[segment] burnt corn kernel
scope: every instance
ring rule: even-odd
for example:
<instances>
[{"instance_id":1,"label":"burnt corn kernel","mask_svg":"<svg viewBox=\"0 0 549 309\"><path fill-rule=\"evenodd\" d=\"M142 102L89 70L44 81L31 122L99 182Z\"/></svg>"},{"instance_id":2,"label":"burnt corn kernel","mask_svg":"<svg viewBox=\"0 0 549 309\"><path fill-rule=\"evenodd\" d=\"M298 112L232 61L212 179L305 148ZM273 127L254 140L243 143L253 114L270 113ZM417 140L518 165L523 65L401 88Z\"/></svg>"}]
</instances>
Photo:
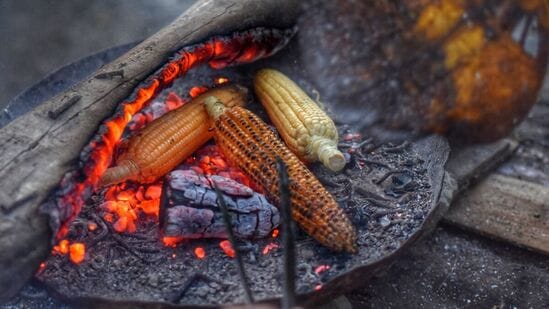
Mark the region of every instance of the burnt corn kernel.
<instances>
[{"instance_id":1,"label":"burnt corn kernel","mask_svg":"<svg viewBox=\"0 0 549 309\"><path fill-rule=\"evenodd\" d=\"M288 167L288 173L290 180L290 187L292 211L292 217L304 231L325 246L337 251L343 251L356 252L356 231L348 218L332 196L321 184L294 153L288 149L269 127L256 115L241 107L226 108L221 101L211 96L205 102L208 113L214 120L214 138L218 146L230 162L241 169L249 178L261 187L269 200L276 205L279 203L279 178L276 161L279 156Z\"/></svg>"}]
</instances>

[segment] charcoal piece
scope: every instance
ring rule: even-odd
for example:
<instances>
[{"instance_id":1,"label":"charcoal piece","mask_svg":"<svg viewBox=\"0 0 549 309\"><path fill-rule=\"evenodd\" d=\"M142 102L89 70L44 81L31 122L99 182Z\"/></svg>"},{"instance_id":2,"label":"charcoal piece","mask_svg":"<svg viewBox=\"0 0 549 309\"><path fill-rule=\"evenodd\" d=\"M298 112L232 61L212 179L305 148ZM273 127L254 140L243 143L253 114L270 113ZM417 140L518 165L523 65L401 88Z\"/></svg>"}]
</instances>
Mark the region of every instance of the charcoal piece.
<instances>
[{"instance_id":1,"label":"charcoal piece","mask_svg":"<svg viewBox=\"0 0 549 309\"><path fill-rule=\"evenodd\" d=\"M231 179L217 175L207 176L201 175L190 169L173 171L166 176L166 184L164 188L161 208L162 224L161 228L165 236L177 236L194 239L201 238L226 238L227 234L213 185L217 186L222 193L228 208L235 236L241 239L249 239L262 238L268 236L272 230L278 226L280 220L278 210L266 200L264 196L255 192L250 188Z\"/></svg>"}]
</instances>

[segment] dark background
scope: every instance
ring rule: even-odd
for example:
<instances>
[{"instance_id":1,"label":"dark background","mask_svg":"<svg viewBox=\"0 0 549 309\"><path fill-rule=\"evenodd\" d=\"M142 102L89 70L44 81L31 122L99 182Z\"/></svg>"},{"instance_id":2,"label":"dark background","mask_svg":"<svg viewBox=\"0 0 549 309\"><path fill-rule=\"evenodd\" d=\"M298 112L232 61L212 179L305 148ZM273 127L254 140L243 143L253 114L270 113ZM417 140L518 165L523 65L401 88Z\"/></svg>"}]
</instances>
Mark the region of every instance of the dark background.
<instances>
[{"instance_id":1,"label":"dark background","mask_svg":"<svg viewBox=\"0 0 549 309\"><path fill-rule=\"evenodd\" d=\"M195 0L116 0L0 0L0 109L4 107L9 100L22 91L40 80L51 71L85 56L110 47L143 39L149 36L170 22L192 4Z\"/></svg>"}]
</instances>

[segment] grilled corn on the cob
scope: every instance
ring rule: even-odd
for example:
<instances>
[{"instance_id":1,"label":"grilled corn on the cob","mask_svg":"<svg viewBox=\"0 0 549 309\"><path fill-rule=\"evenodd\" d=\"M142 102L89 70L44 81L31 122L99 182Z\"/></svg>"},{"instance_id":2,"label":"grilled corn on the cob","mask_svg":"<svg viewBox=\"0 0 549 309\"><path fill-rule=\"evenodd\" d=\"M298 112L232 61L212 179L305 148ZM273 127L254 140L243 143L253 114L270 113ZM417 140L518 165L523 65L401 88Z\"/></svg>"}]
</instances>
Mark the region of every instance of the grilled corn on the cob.
<instances>
[{"instance_id":1,"label":"grilled corn on the cob","mask_svg":"<svg viewBox=\"0 0 549 309\"><path fill-rule=\"evenodd\" d=\"M319 106L293 81L279 71L272 69L262 69L255 75L254 84L256 94L287 145L298 157L307 162L321 161L327 168L333 171L339 171L345 167L345 159L342 153L337 149L338 139L337 129L333 122Z\"/></svg>"},{"instance_id":2,"label":"grilled corn on the cob","mask_svg":"<svg viewBox=\"0 0 549 309\"><path fill-rule=\"evenodd\" d=\"M209 131L209 118L203 106L205 98L214 95L229 106L244 105L246 98L247 90L239 85L218 88L210 90L194 99L190 102L175 110L170 112L148 124L144 129L130 139L126 152L122 154L118 160L117 165L108 169L101 178L101 185L115 184L127 180L134 180L142 182L149 182L169 172L206 142L213 137L213 132Z\"/></svg>"},{"instance_id":3,"label":"grilled corn on the cob","mask_svg":"<svg viewBox=\"0 0 549 309\"><path fill-rule=\"evenodd\" d=\"M284 144L261 119L249 111L241 107L228 108L220 101L214 97L210 97L205 100L206 109L214 121L214 139L227 158L263 189L269 200L275 204L279 204L279 180L276 160L279 156L288 167L289 174L292 211L292 217L304 231L322 244L334 250L355 252L356 234L355 229L346 215L331 195L299 159Z\"/></svg>"}]
</instances>

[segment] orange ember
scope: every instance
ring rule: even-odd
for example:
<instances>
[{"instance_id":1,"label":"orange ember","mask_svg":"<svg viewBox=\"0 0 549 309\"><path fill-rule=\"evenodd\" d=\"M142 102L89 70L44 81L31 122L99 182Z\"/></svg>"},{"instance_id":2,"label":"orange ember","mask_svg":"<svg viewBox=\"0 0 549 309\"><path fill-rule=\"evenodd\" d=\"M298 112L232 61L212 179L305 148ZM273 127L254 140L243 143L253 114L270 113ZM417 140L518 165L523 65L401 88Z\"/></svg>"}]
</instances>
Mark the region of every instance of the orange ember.
<instances>
[{"instance_id":1,"label":"orange ember","mask_svg":"<svg viewBox=\"0 0 549 309\"><path fill-rule=\"evenodd\" d=\"M329 270L331 268L330 265L321 265L317 267L316 267L314 271L317 275L318 275L323 272Z\"/></svg>"},{"instance_id":2,"label":"orange ember","mask_svg":"<svg viewBox=\"0 0 549 309\"><path fill-rule=\"evenodd\" d=\"M200 247L196 247L194 250L194 252L195 256L199 259L204 259L206 257L206 253L204 248Z\"/></svg>"},{"instance_id":3,"label":"orange ember","mask_svg":"<svg viewBox=\"0 0 549 309\"><path fill-rule=\"evenodd\" d=\"M84 260L85 256L85 246L83 243L75 242L71 244L69 240L63 238L58 244L53 247L53 254L66 255L68 254L70 259L72 263L79 264ZM45 268L46 264L41 262L39 271L41 271Z\"/></svg>"},{"instance_id":4,"label":"orange ember","mask_svg":"<svg viewBox=\"0 0 549 309\"><path fill-rule=\"evenodd\" d=\"M204 93L209 90L208 89L208 88L204 86L195 86L190 89L189 94L192 97L190 98L195 98Z\"/></svg>"},{"instance_id":5,"label":"orange ember","mask_svg":"<svg viewBox=\"0 0 549 309\"><path fill-rule=\"evenodd\" d=\"M89 222L87 226L89 231L95 231L97 228L97 224L93 222Z\"/></svg>"},{"instance_id":6,"label":"orange ember","mask_svg":"<svg viewBox=\"0 0 549 309\"><path fill-rule=\"evenodd\" d=\"M274 229L272 232L272 235L270 235L274 238L278 237L279 233L279 230L278 229Z\"/></svg>"},{"instance_id":7,"label":"orange ember","mask_svg":"<svg viewBox=\"0 0 549 309\"><path fill-rule=\"evenodd\" d=\"M69 244L70 244L69 240L65 239L62 239L58 244L53 247L53 253L61 254L62 255L66 255L69 251Z\"/></svg>"},{"instance_id":8,"label":"orange ember","mask_svg":"<svg viewBox=\"0 0 549 309\"><path fill-rule=\"evenodd\" d=\"M270 251L274 249L278 249L279 247L279 245L275 243L270 243L264 247L263 252L262 250L263 255L267 255Z\"/></svg>"},{"instance_id":9,"label":"orange ember","mask_svg":"<svg viewBox=\"0 0 549 309\"><path fill-rule=\"evenodd\" d=\"M229 240L224 240L219 243L219 245L220 247L226 255L230 257L230 258L234 258L236 254Z\"/></svg>"},{"instance_id":10,"label":"orange ember","mask_svg":"<svg viewBox=\"0 0 549 309\"><path fill-rule=\"evenodd\" d=\"M145 198L152 200L159 199L161 194L161 185L152 185L148 187L145 194Z\"/></svg>"},{"instance_id":11,"label":"orange ember","mask_svg":"<svg viewBox=\"0 0 549 309\"><path fill-rule=\"evenodd\" d=\"M162 240L163 244L168 247L175 247L185 239L182 237L163 237Z\"/></svg>"},{"instance_id":12,"label":"orange ember","mask_svg":"<svg viewBox=\"0 0 549 309\"><path fill-rule=\"evenodd\" d=\"M253 183L251 181L240 169L229 165L222 153L220 151L217 145L207 145L200 149L192 156L185 160L184 164L188 166L191 169L200 174L211 175L217 175L232 179L253 189L259 193L260 191L259 187Z\"/></svg>"},{"instance_id":13,"label":"orange ember","mask_svg":"<svg viewBox=\"0 0 549 309\"><path fill-rule=\"evenodd\" d=\"M127 232L132 233L137 230L137 222L141 214L157 218L159 214L161 188L161 184L154 184L147 186L140 186L137 190L129 188L125 189L127 183L121 183L123 184L110 186L105 192L104 197L104 201L99 208L106 212L103 217L106 221L113 224L114 230L120 233Z\"/></svg>"},{"instance_id":14,"label":"orange ember","mask_svg":"<svg viewBox=\"0 0 549 309\"><path fill-rule=\"evenodd\" d=\"M179 96L174 92L169 92L165 101L166 107L166 111L170 111L180 107L186 102Z\"/></svg>"},{"instance_id":15,"label":"orange ember","mask_svg":"<svg viewBox=\"0 0 549 309\"><path fill-rule=\"evenodd\" d=\"M80 263L84 260L85 256L85 245L82 243L74 243L70 245L70 259L74 264L78 264Z\"/></svg>"},{"instance_id":16,"label":"orange ember","mask_svg":"<svg viewBox=\"0 0 549 309\"><path fill-rule=\"evenodd\" d=\"M217 77L214 79L214 83L217 85L221 85L229 82L229 79L225 77L219 76L221 77Z\"/></svg>"},{"instance_id":17,"label":"orange ember","mask_svg":"<svg viewBox=\"0 0 549 309\"><path fill-rule=\"evenodd\" d=\"M40 262L39 268L37 272L39 272L39 273L43 271L46 267L46 262L42 262L41 264Z\"/></svg>"}]
</instances>

